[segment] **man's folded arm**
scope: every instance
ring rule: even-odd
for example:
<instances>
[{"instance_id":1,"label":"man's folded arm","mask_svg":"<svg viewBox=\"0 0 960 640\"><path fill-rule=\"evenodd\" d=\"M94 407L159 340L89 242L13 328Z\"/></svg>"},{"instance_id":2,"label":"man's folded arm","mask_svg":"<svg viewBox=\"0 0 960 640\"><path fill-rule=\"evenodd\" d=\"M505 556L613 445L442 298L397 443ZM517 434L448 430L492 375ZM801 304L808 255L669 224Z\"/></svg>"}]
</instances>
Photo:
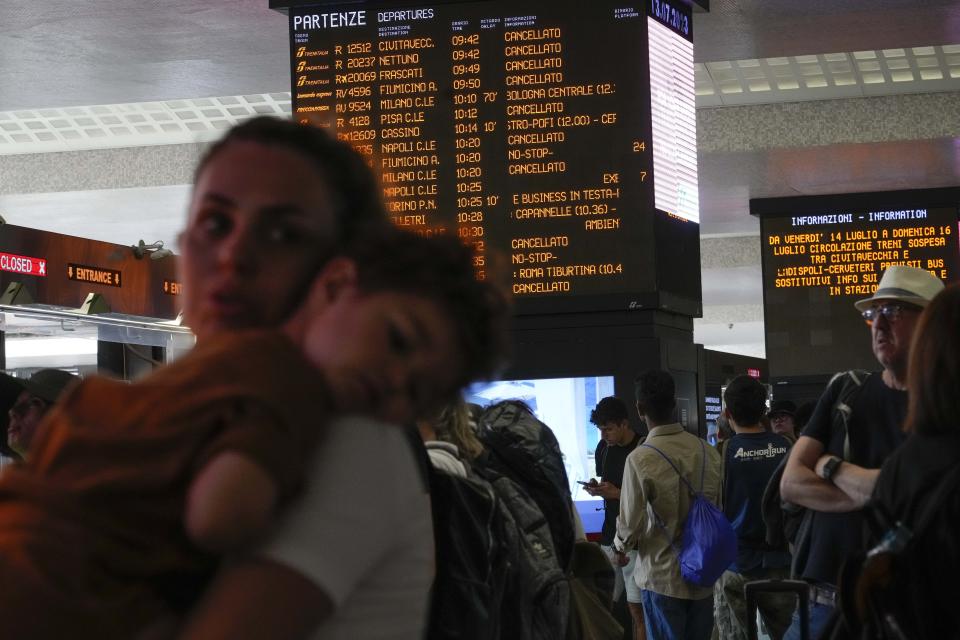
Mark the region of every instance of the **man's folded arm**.
<instances>
[{"instance_id":1,"label":"man's folded arm","mask_svg":"<svg viewBox=\"0 0 960 640\"><path fill-rule=\"evenodd\" d=\"M820 441L808 436L801 436L791 450L780 485L781 498L785 501L822 512L847 512L855 510L862 506L854 500L838 487L818 476L816 472L816 466L824 451L824 446Z\"/></svg>"}]
</instances>

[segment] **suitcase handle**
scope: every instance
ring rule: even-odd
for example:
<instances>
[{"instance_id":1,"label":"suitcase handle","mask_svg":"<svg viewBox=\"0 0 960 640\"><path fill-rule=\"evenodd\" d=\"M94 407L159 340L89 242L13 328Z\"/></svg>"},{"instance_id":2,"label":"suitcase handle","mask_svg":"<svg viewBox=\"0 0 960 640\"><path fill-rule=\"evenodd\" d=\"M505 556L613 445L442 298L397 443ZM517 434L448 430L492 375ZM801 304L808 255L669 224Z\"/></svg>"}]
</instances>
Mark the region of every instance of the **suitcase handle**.
<instances>
[{"instance_id":1,"label":"suitcase handle","mask_svg":"<svg viewBox=\"0 0 960 640\"><path fill-rule=\"evenodd\" d=\"M810 586L807 582L796 580L759 580L745 583L744 588L747 610L748 639L756 640L758 636L757 623L757 595L762 592L788 592L797 594L799 602L801 639L808 640L810 636L809 623L809 608Z\"/></svg>"}]
</instances>

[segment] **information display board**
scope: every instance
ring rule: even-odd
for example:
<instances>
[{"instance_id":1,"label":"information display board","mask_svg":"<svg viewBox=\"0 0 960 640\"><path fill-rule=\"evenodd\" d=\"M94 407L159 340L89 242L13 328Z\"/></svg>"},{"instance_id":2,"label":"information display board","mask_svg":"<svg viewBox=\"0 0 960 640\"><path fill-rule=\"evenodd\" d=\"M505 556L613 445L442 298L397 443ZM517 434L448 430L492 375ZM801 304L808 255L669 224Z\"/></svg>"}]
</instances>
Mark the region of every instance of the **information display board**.
<instances>
[{"instance_id":1,"label":"information display board","mask_svg":"<svg viewBox=\"0 0 960 640\"><path fill-rule=\"evenodd\" d=\"M564 0L549 3L480 1L414 5L392 2L290 8L293 112L296 119L332 129L368 157L381 176L388 213L397 225L422 233L451 233L476 246L478 277L484 277L493 259L504 263L519 302L546 302L518 307L534 312L642 308L650 303L645 294L659 291L657 246L670 247L670 233L697 237L698 202L691 14L683 1L650 0L630 6L605 0L587 3ZM698 267L687 283L670 280L671 294L700 301ZM692 230L655 222L657 216L683 222ZM684 263L698 261L698 255L684 257Z\"/></svg>"},{"instance_id":2,"label":"information display board","mask_svg":"<svg viewBox=\"0 0 960 640\"><path fill-rule=\"evenodd\" d=\"M853 303L874 293L885 268L892 265L907 265L925 269L945 281L955 281L960 273L960 244L958 240L958 207L960 195L956 189L759 200L751 200L751 212L761 216L762 256L766 350L772 377L828 374L850 368L877 369L878 365L871 352L869 333Z\"/></svg>"}]
</instances>

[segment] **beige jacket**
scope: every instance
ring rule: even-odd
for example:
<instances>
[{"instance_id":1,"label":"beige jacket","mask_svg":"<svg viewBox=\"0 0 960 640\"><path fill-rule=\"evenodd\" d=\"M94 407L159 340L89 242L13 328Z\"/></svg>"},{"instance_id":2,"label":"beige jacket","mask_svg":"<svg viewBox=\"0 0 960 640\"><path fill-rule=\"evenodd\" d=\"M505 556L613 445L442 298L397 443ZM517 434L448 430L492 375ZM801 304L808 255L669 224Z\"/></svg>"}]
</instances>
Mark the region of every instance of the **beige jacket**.
<instances>
[{"instance_id":1,"label":"beige jacket","mask_svg":"<svg viewBox=\"0 0 960 640\"><path fill-rule=\"evenodd\" d=\"M712 589L693 586L682 579L676 554L669 541L679 546L684 524L690 507L689 491L669 463L657 451L639 445L627 458L621 487L620 508L614 545L621 550L637 549L639 555L633 577L640 588L671 597L697 600L712 596ZM675 423L654 427L645 441L666 454L695 489L701 489L701 469L703 469L703 491L706 497L716 504L719 497L721 459L715 449ZM666 531L657 525L654 511L663 522Z\"/></svg>"}]
</instances>

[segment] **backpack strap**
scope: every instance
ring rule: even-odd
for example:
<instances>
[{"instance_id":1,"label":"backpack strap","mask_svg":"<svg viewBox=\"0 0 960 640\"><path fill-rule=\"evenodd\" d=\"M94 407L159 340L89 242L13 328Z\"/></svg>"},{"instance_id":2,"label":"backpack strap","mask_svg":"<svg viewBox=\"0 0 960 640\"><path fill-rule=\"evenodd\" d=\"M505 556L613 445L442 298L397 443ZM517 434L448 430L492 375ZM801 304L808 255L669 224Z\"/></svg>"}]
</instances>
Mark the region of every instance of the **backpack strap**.
<instances>
[{"instance_id":1,"label":"backpack strap","mask_svg":"<svg viewBox=\"0 0 960 640\"><path fill-rule=\"evenodd\" d=\"M415 460L419 477L422 484L423 492L429 494L430 492L430 473L432 466L424 441L415 427L411 426L403 429L405 440L413 453Z\"/></svg>"},{"instance_id":2,"label":"backpack strap","mask_svg":"<svg viewBox=\"0 0 960 640\"><path fill-rule=\"evenodd\" d=\"M842 382L833 406L833 427L844 429L844 440L842 456L843 460L850 461L851 447L849 431L849 424L852 413L851 404L871 374L867 371L854 369L836 375L831 382L841 378Z\"/></svg>"},{"instance_id":3,"label":"backpack strap","mask_svg":"<svg viewBox=\"0 0 960 640\"><path fill-rule=\"evenodd\" d=\"M718 495L719 497L719 505L722 509L724 501L726 480L726 454L730 439L728 438L718 443L716 449L720 456L721 461L720 474L720 483Z\"/></svg>"},{"instance_id":4,"label":"backpack strap","mask_svg":"<svg viewBox=\"0 0 960 640\"><path fill-rule=\"evenodd\" d=\"M703 492L705 483L705 473L706 461L705 444L703 440L698 438L701 446L701 477L700 488L699 492L702 496Z\"/></svg>"},{"instance_id":5,"label":"backpack strap","mask_svg":"<svg viewBox=\"0 0 960 640\"><path fill-rule=\"evenodd\" d=\"M702 496L703 484L704 484L706 459L704 444L703 440L700 440L703 458L701 476L701 489L698 493L682 474L670 458L660 449L650 444L644 443L638 446L646 447L655 451L670 465L677 474L680 479L686 486L693 501L697 496ZM681 551L677 546L676 542L668 534L665 524L651 504L650 508L655 518L656 523L668 540L670 546L679 558Z\"/></svg>"},{"instance_id":6,"label":"backpack strap","mask_svg":"<svg viewBox=\"0 0 960 640\"><path fill-rule=\"evenodd\" d=\"M696 495L698 493L689 482L682 474L673 462L663 451L652 445L645 443L639 446L654 450L671 466L681 480L687 487L691 497ZM702 480L701 482L701 490L702 488Z\"/></svg>"}]
</instances>

